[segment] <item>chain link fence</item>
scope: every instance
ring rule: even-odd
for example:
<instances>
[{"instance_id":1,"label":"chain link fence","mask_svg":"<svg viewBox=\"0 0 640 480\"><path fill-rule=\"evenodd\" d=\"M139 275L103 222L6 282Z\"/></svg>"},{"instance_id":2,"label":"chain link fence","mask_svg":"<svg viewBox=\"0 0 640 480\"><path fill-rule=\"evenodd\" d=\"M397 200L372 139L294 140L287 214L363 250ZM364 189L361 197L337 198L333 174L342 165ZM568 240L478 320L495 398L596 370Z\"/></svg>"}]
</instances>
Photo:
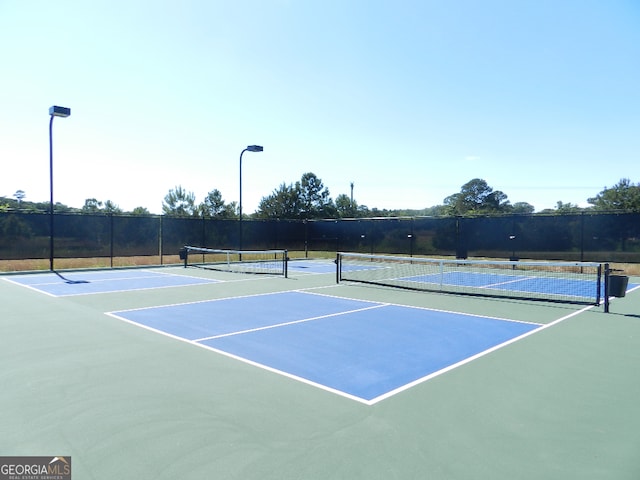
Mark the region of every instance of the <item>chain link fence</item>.
<instances>
[{"instance_id":1,"label":"chain link fence","mask_svg":"<svg viewBox=\"0 0 640 480\"><path fill-rule=\"evenodd\" d=\"M246 220L242 222L243 249L288 249L293 256L309 256L316 252L331 254L342 251L420 256L439 256L463 258L490 258L640 263L640 213L590 213L584 212L570 215L524 215L469 217L425 217L323 220ZM54 255L55 259L97 258L116 258L153 257L161 264L174 261L181 247L187 245L229 249L238 248L240 221L205 218L158 216L70 214L54 214ZM45 213L0 212L0 260L48 259L50 255L50 215Z\"/></svg>"}]
</instances>

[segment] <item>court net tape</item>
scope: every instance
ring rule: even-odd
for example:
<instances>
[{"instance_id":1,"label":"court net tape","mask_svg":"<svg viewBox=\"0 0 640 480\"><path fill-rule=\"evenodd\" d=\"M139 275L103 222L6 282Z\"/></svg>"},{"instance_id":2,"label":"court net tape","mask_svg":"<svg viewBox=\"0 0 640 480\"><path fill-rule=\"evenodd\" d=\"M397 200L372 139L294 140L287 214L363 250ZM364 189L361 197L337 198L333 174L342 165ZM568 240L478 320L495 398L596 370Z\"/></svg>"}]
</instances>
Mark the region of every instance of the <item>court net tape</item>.
<instances>
[{"instance_id":1,"label":"court net tape","mask_svg":"<svg viewBox=\"0 0 640 480\"><path fill-rule=\"evenodd\" d=\"M598 263L576 262L535 262L433 259L352 253L338 253L336 262L337 266L337 281L357 282L388 286L406 289L477 295L599 305L602 289L602 266Z\"/></svg>"},{"instance_id":2,"label":"court net tape","mask_svg":"<svg viewBox=\"0 0 640 480\"><path fill-rule=\"evenodd\" d=\"M184 267L197 267L230 272L275 275L281 275L287 277L287 271L288 259L287 250L238 250L216 249L192 246L184 246L179 253L184 262Z\"/></svg>"}]
</instances>

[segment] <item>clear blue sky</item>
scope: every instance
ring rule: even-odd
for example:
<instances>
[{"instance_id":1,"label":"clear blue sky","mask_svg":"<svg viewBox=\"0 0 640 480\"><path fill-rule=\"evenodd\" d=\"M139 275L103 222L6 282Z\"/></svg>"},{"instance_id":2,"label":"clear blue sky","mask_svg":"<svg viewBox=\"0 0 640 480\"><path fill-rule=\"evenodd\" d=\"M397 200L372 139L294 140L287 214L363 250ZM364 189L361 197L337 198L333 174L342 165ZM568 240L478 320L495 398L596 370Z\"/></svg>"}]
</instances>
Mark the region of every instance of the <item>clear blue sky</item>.
<instances>
[{"instance_id":1,"label":"clear blue sky","mask_svg":"<svg viewBox=\"0 0 640 480\"><path fill-rule=\"evenodd\" d=\"M253 213L261 198L313 171L334 197L349 193L353 181L355 201L370 208L422 208L439 204L472 178L482 178L514 202L529 202L538 210L555 207L558 200L586 206L586 199L626 178L640 182L640 3L636 0L317 0L232 0L136 1L0 0L0 43L2 50L0 141L0 195L11 197L20 188L30 201L49 201L48 108L55 104L71 108L71 117L53 121L55 200L79 208L87 198L109 199L127 211L139 205L160 214L163 197L177 184L194 193L198 203L213 189L221 190L225 202L238 201L239 153L248 144L264 145L264 153L245 153L243 160L243 212Z\"/></svg>"}]
</instances>

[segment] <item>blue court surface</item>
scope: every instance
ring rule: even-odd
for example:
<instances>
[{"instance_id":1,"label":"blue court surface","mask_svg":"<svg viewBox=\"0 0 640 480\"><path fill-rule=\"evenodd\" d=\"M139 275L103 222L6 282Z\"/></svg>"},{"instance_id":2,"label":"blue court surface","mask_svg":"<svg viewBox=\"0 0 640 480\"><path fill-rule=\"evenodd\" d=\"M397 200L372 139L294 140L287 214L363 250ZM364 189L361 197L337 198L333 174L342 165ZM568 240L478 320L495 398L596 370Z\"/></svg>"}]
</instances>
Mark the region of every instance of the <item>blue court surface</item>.
<instances>
[{"instance_id":1,"label":"blue court surface","mask_svg":"<svg viewBox=\"0 0 640 480\"><path fill-rule=\"evenodd\" d=\"M284 292L114 312L109 315L160 333L221 353L367 404L372 404L490 351L538 328L542 325L487 317L343 298L298 291Z\"/></svg>"},{"instance_id":2,"label":"blue court surface","mask_svg":"<svg viewBox=\"0 0 640 480\"><path fill-rule=\"evenodd\" d=\"M211 283L217 283L217 280L169 274L151 270L136 270L85 271L66 272L60 276L54 273L19 275L5 278L6 281L16 283L52 296L66 296L103 293L158 288L184 286Z\"/></svg>"}]
</instances>

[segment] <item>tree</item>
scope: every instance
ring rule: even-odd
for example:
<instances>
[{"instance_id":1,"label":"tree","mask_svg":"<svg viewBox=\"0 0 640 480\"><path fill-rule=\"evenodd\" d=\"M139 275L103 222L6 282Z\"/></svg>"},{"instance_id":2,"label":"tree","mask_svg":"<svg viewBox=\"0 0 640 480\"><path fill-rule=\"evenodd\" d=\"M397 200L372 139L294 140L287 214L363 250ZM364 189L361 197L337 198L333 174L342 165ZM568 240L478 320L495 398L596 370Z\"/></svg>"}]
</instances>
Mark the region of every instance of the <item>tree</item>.
<instances>
[{"instance_id":1,"label":"tree","mask_svg":"<svg viewBox=\"0 0 640 480\"><path fill-rule=\"evenodd\" d=\"M235 217L235 210L236 202L232 202L231 204L226 204L222 198L222 194L219 190L215 189L210 191L204 201L199 207L201 214L206 217L227 218L231 218Z\"/></svg>"},{"instance_id":2,"label":"tree","mask_svg":"<svg viewBox=\"0 0 640 480\"><path fill-rule=\"evenodd\" d=\"M287 185L283 183L270 196L262 198L257 213L258 218L282 218L293 219L330 218L336 215L337 211L327 188L323 186L322 181L314 173L305 173L297 183Z\"/></svg>"},{"instance_id":3,"label":"tree","mask_svg":"<svg viewBox=\"0 0 640 480\"><path fill-rule=\"evenodd\" d=\"M112 201L111 200L107 200L104 204L104 212L111 214L119 214L123 213L122 209L116 204Z\"/></svg>"},{"instance_id":4,"label":"tree","mask_svg":"<svg viewBox=\"0 0 640 480\"><path fill-rule=\"evenodd\" d=\"M298 189L299 190L300 216L305 219L316 218L327 218L335 216L336 211L335 206L330 196L328 188L324 187L321 179L317 177L314 173L309 172L302 175Z\"/></svg>"},{"instance_id":5,"label":"tree","mask_svg":"<svg viewBox=\"0 0 640 480\"><path fill-rule=\"evenodd\" d=\"M530 214L534 212L536 208L532 205L526 202L515 202L511 208L511 212L515 214Z\"/></svg>"},{"instance_id":6,"label":"tree","mask_svg":"<svg viewBox=\"0 0 640 480\"><path fill-rule=\"evenodd\" d=\"M138 215L141 216L145 215L149 215L151 214L149 210L145 207L139 206L133 209L131 213L134 215Z\"/></svg>"},{"instance_id":7,"label":"tree","mask_svg":"<svg viewBox=\"0 0 640 480\"><path fill-rule=\"evenodd\" d=\"M102 209L102 202L94 198L90 198L85 200L85 203L81 210L83 214L84 213L99 213Z\"/></svg>"},{"instance_id":8,"label":"tree","mask_svg":"<svg viewBox=\"0 0 640 480\"><path fill-rule=\"evenodd\" d=\"M261 199L257 212L257 217L262 218L278 219L285 218L290 219L297 218L300 212L299 201L299 191L297 187L291 184L287 185L283 183L269 196Z\"/></svg>"},{"instance_id":9,"label":"tree","mask_svg":"<svg viewBox=\"0 0 640 480\"><path fill-rule=\"evenodd\" d=\"M364 205L359 205L356 200L352 201L350 197L345 194L341 194L336 197L334 206L335 210L335 216L339 218L363 218L369 216L370 214L368 207Z\"/></svg>"},{"instance_id":10,"label":"tree","mask_svg":"<svg viewBox=\"0 0 640 480\"><path fill-rule=\"evenodd\" d=\"M197 213L197 208L195 204L195 196L193 192L188 192L179 185L172 189L170 189L168 193L164 198L162 209L164 214L178 216L195 216Z\"/></svg>"},{"instance_id":11,"label":"tree","mask_svg":"<svg viewBox=\"0 0 640 480\"><path fill-rule=\"evenodd\" d=\"M594 208L594 210L606 211L615 210L622 210L634 212L640 212L640 183L635 185L631 183L629 179L625 178L620 180L617 184L610 188L605 187L599 194L594 197L587 200Z\"/></svg>"},{"instance_id":12,"label":"tree","mask_svg":"<svg viewBox=\"0 0 640 480\"><path fill-rule=\"evenodd\" d=\"M82 213L86 213L93 214L97 213L118 214L122 214L123 210L114 202L110 200L106 200L105 202L100 201L94 198L85 199L85 203L81 210Z\"/></svg>"},{"instance_id":13,"label":"tree","mask_svg":"<svg viewBox=\"0 0 640 480\"><path fill-rule=\"evenodd\" d=\"M557 214L561 215L578 213L584 210L584 209L580 207L576 204L570 203L572 202L565 203L561 201L557 201L555 209L545 209L538 213L547 214Z\"/></svg>"},{"instance_id":14,"label":"tree","mask_svg":"<svg viewBox=\"0 0 640 480\"><path fill-rule=\"evenodd\" d=\"M444 199L444 204L447 208L447 213L451 215L478 214L483 213L503 213L510 210L511 206L506 194L498 190L494 191L485 180L476 178L471 180L462 186L460 192L449 196Z\"/></svg>"},{"instance_id":15,"label":"tree","mask_svg":"<svg viewBox=\"0 0 640 480\"><path fill-rule=\"evenodd\" d=\"M336 197L335 204L336 209L338 216L342 218L352 218L356 217L357 209L357 204L354 199L352 203L350 197L345 194L341 194Z\"/></svg>"},{"instance_id":16,"label":"tree","mask_svg":"<svg viewBox=\"0 0 640 480\"><path fill-rule=\"evenodd\" d=\"M14 198L15 197L18 203L18 207L20 207L22 203L22 202L26 196L26 193L22 190L18 189L14 194Z\"/></svg>"}]
</instances>

